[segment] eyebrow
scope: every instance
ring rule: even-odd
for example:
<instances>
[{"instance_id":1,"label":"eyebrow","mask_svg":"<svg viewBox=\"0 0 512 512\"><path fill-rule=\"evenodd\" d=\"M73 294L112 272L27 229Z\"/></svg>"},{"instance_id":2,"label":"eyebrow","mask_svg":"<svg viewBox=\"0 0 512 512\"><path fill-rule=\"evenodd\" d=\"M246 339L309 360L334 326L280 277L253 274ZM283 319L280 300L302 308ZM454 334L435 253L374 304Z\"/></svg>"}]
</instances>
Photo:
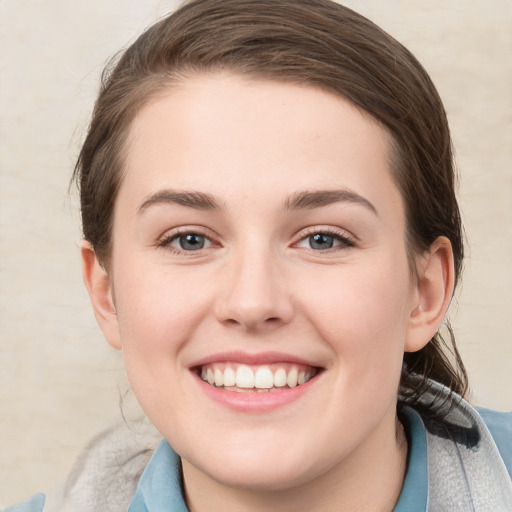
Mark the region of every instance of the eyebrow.
<instances>
[{"instance_id":1,"label":"eyebrow","mask_svg":"<svg viewBox=\"0 0 512 512\"><path fill-rule=\"evenodd\" d=\"M303 191L292 194L284 203L284 209L288 211L313 209L327 206L341 202L347 202L361 205L369 210L378 216L378 212L372 203L362 196L353 191L346 189L339 189L335 190ZM222 209L220 205L212 195L197 191L179 191L166 189L155 193L146 198L139 208L137 213L141 214L150 207L154 205L165 204L175 204L199 210L208 211L218 211Z\"/></svg>"},{"instance_id":2,"label":"eyebrow","mask_svg":"<svg viewBox=\"0 0 512 512\"><path fill-rule=\"evenodd\" d=\"M284 206L285 210L292 210L311 209L328 206L335 203L344 202L358 204L366 208L378 216L377 210L371 202L362 196L353 191L346 189L338 189L336 190L328 190L310 191L298 192L290 196L285 202Z\"/></svg>"},{"instance_id":3,"label":"eyebrow","mask_svg":"<svg viewBox=\"0 0 512 512\"><path fill-rule=\"evenodd\" d=\"M194 191L178 191L167 189L155 193L149 196L141 205L138 210L138 213L141 214L151 206L161 204L175 204L199 210L211 211L216 210L221 210L220 206L213 196L202 192Z\"/></svg>"}]
</instances>

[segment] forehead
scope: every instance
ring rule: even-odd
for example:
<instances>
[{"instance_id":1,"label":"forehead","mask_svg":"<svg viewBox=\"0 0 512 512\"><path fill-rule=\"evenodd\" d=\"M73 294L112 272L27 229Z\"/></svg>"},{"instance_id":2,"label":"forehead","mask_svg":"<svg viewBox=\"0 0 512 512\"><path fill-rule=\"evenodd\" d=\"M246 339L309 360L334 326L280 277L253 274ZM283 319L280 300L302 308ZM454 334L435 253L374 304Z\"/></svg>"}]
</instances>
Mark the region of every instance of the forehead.
<instances>
[{"instance_id":1,"label":"forehead","mask_svg":"<svg viewBox=\"0 0 512 512\"><path fill-rule=\"evenodd\" d=\"M269 196L305 190L341 187L366 190L367 194L379 196L388 189L393 192L395 202L398 193L391 177L389 161L390 142L388 133L378 123L340 96L309 86L243 78L235 75L219 74L203 76L192 76L169 88L164 94L148 103L135 117L129 133L121 195L153 193L164 186L204 191L221 197L241 193L255 198L257 191Z\"/></svg>"}]
</instances>

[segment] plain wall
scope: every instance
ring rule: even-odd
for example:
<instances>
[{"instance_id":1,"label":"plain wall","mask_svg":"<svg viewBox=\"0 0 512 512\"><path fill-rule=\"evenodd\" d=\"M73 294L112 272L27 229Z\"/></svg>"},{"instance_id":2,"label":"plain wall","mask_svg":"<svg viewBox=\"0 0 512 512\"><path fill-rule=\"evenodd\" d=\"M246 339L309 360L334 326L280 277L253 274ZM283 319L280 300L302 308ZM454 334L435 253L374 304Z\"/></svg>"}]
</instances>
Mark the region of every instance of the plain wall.
<instances>
[{"instance_id":1,"label":"plain wall","mask_svg":"<svg viewBox=\"0 0 512 512\"><path fill-rule=\"evenodd\" d=\"M100 428L119 415L118 401L126 386L120 355L108 347L95 323L81 279L78 247L80 235L76 194L68 195L68 184L75 159L88 122L104 62L152 22L176 6L178 2L150 0L3 0L0 5L0 291L0 503L5 504L27 498L31 493L48 490L66 473L82 445ZM355 0L344 2L371 18L411 49L430 72L444 100L450 120L461 178L460 196L469 245L463 286L450 315L471 381L474 402L503 410L512 409L512 260L512 2L508 0Z\"/></svg>"}]
</instances>

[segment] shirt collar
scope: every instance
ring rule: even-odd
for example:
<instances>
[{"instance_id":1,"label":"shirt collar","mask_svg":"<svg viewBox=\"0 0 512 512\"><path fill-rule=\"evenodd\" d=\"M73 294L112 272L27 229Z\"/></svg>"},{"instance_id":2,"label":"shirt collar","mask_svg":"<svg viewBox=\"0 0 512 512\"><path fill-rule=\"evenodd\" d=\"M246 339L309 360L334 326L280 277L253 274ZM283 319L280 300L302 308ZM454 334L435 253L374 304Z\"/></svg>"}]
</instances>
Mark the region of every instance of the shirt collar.
<instances>
[{"instance_id":1,"label":"shirt collar","mask_svg":"<svg viewBox=\"0 0 512 512\"><path fill-rule=\"evenodd\" d=\"M420 416L416 411L409 407L404 407L405 422L404 427L408 435L409 449L407 471L401 494L393 512L426 512L428 492L427 447L425 428Z\"/></svg>"},{"instance_id":2,"label":"shirt collar","mask_svg":"<svg viewBox=\"0 0 512 512\"><path fill-rule=\"evenodd\" d=\"M179 457L164 439L157 448L145 469L139 481L135 494L127 512L189 512L184 500L181 470L181 463Z\"/></svg>"}]
</instances>

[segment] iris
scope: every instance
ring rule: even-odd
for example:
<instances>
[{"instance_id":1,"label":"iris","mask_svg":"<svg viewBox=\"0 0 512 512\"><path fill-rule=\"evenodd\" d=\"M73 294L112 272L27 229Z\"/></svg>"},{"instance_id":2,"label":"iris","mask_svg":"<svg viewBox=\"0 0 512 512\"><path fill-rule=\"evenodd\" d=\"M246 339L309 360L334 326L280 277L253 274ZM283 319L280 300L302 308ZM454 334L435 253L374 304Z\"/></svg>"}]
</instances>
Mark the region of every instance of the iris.
<instances>
[{"instance_id":1,"label":"iris","mask_svg":"<svg viewBox=\"0 0 512 512\"><path fill-rule=\"evenodd\" d=\"M312 249L316 249L323 250L332 248L334 245L334 237L326 234L320 233L309 236L309 244Z\"/></svg>"}]
</instances>

